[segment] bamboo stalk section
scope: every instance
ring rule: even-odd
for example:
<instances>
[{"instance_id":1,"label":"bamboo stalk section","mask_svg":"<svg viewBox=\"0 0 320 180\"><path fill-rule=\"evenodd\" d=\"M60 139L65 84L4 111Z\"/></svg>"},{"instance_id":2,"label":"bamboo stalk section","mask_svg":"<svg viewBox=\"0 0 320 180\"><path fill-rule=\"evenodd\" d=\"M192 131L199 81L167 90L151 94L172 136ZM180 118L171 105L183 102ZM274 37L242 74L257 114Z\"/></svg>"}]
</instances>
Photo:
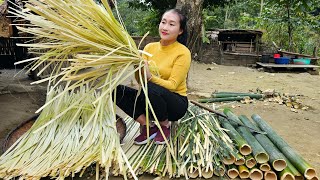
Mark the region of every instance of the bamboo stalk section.
<instances>
[{"instance_id":1,"label":"bamboo stalk section","mask_svg":"<svg viewBox=\"0 0 320 180\"><path fill-rule=\"evenodd\" d=\"M261 163L259 169L265 172L272 170L271 169L270 165L267 163L263 163L262 165Z\"/></svg>"},{"instance_id":2,"label":"bamboo stalk section","mask_svg":"<svg viewBox=\"0 0 320 180\"><path fill-rule=\"evenodd\" d=\"M277 180L277 176L275 172L273 171L265 171L264 174L264 179L267 180Z\"/></svg>"},{"instance_id":3,"label":"bamboo stalk section","mask_svg":"<svg viewBox=\"0 0 320 180\"><path fill-rule=\"evenodd\" d=\"M232 93L228 93L222 94L224 93L219 93L217 94L212 94L211 97L214 98L222 98L237 97L248 97L256 99L260 99L264 96L262 94L258 94L246 93L237 93L239 94L235 93L237 94Z\"/></svg>"},{"instance_id":4,"label":"bamboo stalk section","mask_svg":"<svg viewBox=\"0 0 320 180\"><path fill-rule=\"evenodd\" d=\"M295 152L295 150L288 145L271 127L271 126L266 123L259 115L255 114L251 116L253 117L252 118L257 124L261 129L267 132L267 136L271 139L275 146L279 148L281 152L282 152L299 171L301 173L308 179L310 179L316 176L316 174L315 169L310 166L299 154Z\"/></svg>"},{"instance_id":5,"label":"bamboo stalk section","mask_svg":"<svg viewBox=\"0 0 320 180\"><path fill-rule=\"evenodd\" d=\"M292 173L289 167L286 167L285 169L280 172L279 177L280 175L280 180L295 180L295 178Z\"/></svg>"},{"instance_id":6,"label":"bamboo stalk section","mask_svg":"<svg viewBox=\"0 0 320 180\"><path fill-rule=\"evenodd\" d=\"M269 161L274 169L277 171L281 171L286 168L287 165L285 159L284 155L280 152L277 149L274 144L270 141L266 135L260 134L255 134L254 136L267 152L270 158ZM248 118L244 118L244 115L243 118L240 119L244 124L254 129L255 129L259 128L255 126Z\"/></svg>"},{"instance_id":7,"label":"bamboo stalk section","mask_svg":"<svg viewBox=\"0 0 320 180\"><path fill-rule=\"evenodd\" d=\"M245 157L245 165L249 168L251 169L252 168L257 164L256 161L252 155L249 155Z\"/></svg>"},{"instance_id":8,"label":"bamboo stalk section","mask_svg":"<svg viewBox=\"0 0 320 180\"><path fill-rule=\"evenodd\" d=\"M227 132L230 137L236 142L240 153L243 155L249 155L252 151L251 147L248 144L242 137L234 128L225 118L221 117L219 117L220 123L221 121L222 126L228 130Z\"/></svg>"},{"instance_id":9,"label":"bamboo stalk section","mask_svg":"<svg viewBox=\"0 0 320 180\"><path fill-rule=\"evenodd\" d=\"M237 165L244 165L245 163L245 157L242 155L238 153L236 157L236 160L234 164Z\"/></svg>"},{"instance_id":10,"label":"bamboo stalk section","mask_svg":"<svg viewBox=\"0 0 320 180\"><path fill-rule=\"evenodd\" d=\"M247 167L243 165L239 165L241 166L238 166L239 173L239 177L242 179L249 178L250 174L249 175L249 171Z\"/></svg>"},{"instance_id":11,"label":"bamboo stalk section","mask_svg":"<svg viewBox=\"0 0 320 180\"><path fill-rule=\"evenodd\" d=\"M256 168L252 168L249 173L249 175L250 179L255 180L259 180L263 179L263 175L262 171Z\"/></svg>"},{"instance_id":12,"label":"bamboo stalk section","mask_svg":"<svg viewBox=\"0 0 320 180\"><path fill-rule=\"evenodd\" d=\"M235 165L232 165L228 166L228 168L227 175L232 179L234 179L239 176L239 172L236 166Z\"/></svg>"}]
</instances>

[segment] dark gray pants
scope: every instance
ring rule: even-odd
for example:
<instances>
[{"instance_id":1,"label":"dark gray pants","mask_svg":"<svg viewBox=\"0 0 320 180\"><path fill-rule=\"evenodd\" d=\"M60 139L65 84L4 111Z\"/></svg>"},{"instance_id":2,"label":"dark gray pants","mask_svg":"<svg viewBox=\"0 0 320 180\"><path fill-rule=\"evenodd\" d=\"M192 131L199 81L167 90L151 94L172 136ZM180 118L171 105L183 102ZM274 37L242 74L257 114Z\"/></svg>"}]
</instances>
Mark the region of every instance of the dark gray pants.
<instances>
[{"instance_id":1,"label":"dark gray pants","mask_svg":"<svg viewBox=\"0 0 320 180\"><path fill-rule=\"evenodd\" d=\"M174 93L159 85L149 82L148 83L148 96L158 120L163 121L167 119L170 121L176 121L183 117L187 110L188 106L188 100L186 96L181 96L180 94ZM139 96L137 93L139 92L137 90L120 84L117 88L116 97L116 103L119 108L123 110L126 114L130 116L136 120L141 114L146 114L145 103L145 96L142 90ZM152 117L151 113L149 108L149 117ZM137 94L138 95L137 102L136 100Z\"/></svg>"}]
</instances>

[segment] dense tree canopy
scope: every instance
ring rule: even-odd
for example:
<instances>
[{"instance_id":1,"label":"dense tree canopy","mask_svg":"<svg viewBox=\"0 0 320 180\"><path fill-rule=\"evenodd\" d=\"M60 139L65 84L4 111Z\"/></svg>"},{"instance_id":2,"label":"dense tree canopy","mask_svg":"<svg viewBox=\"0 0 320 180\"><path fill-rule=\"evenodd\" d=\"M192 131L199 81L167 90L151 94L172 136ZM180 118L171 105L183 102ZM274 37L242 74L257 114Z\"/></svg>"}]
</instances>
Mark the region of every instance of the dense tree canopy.
<instances>
[{"instance_id":1,"label":"dense tree canopy","mask_svg":"<svg viewBox=\"0 0 320 180\"><path fill-rule=\"evenodd\" d=\"M272 0L268 1L264 0L202 0L202 21L206 29L211 28L221 28L258 29L264 32L263 40L268 44L274 42L279 46L284 49L302 53L312 54L315 47L320 45L320 0ZM149 30L151 35L158 35L157 28L161 15L165 10L176 7L177 0L128 0L120 0L130 8L126 13L121 13L131 21L125 21L131 32L136 35L142 35ZM196 2L196 0L189 0L188 3ZM180 0L185 2L187 0ZM317 53L320 55L319 50Z\"/></svg>"}]
</instances>

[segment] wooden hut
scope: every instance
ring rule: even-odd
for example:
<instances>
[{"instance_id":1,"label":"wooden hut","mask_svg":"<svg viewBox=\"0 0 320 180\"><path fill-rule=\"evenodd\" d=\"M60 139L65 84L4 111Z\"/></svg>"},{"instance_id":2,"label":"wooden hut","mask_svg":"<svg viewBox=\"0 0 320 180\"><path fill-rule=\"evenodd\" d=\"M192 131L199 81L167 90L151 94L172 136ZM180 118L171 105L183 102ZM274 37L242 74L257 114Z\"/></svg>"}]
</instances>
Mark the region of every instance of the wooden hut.
<instances>
[{"instance_id":1,"label":"wooden hut","mask_svg":"<svg viewBox=\"0 0 320 180\"><path fill-rule=\"evenodd\" d=\"M261 39L263 32L256 30L242 30L238 29L234 30L224 29L212 29L207 31L207 34L210 40L210 44L203 44L202 51L200 55L202 61L206 63L212 63L212 62L223 65L236 65L247 66L255 63L259 60L261 48Z\"/></svg>"}]
</instances>

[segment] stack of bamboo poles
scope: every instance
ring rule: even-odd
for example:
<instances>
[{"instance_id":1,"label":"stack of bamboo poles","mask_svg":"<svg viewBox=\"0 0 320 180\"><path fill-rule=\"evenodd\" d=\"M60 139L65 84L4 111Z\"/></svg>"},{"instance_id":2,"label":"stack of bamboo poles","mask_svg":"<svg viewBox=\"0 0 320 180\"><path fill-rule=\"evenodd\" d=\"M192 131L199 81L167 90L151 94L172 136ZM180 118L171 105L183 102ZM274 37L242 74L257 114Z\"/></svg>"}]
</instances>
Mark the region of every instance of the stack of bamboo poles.
<instances>
[{"instance_id":1,"label":"stack of bamboo poles","mask_svg":"<svg viewBox=\"0 0 320 180\"><path fill-rule=\"evenodd\" d=\"M198 102L203 103L221 102L230 101L241 101L249 98L252 99L259 99L264 98L264 96L263 94L247 93L229 92L213 92L210 98L203 99L199 99Z\"/></svg>"},{"instance_id":2,"label":"stack of bamboo poles","mask_svg":"<svg viewBox=\"0 0 320 180\"><path fill-rule=\"evenodd\" d=\"M229 164L227 172L228 176L233 179L237 177L244 178L248 178L256 180L262 179L271 180L282 179L280 180L291 179L318 179L315 170L298 154L263 120L259 115L252 115L253 122L249 120L246 116L242 115L238 117L228 109L225 109L224 112L228 119L221 117L219 119L223 127L229 130L228 134L233 140L239 148L239 155L227 162ZM242 147L247 147L247 151L241 151ZM252 152L248 151L252 148Z\"/></svg>"},{"instance_id":3,"label":"stack of bamboo poles","mask_svg":"<svg viewBox=\"0 0 320 180\"><path fill-rule=\"evenodd\" d=\"M211 113L195 105L190 105L187 114L172 127L172 130L170 144L173 148L174 152L172 155L167 145L157 145L151 142L143 146L134 145L134 137L139 134L139 125L130 118L125 119L128 128L127 135L124 141L123 149L135 174L140 174L146 173L161 176L168 176L171 178L175 178L183 176L187 178L198 178L196 177L210 178L214 175L219 176L224 176L227 169L224 160L237 156L237 152L231 140L219 123L214 114ZM120 169L118 167L114 167L112 171L114 175L121 175Z\"/></svg>"}]
</instances>

